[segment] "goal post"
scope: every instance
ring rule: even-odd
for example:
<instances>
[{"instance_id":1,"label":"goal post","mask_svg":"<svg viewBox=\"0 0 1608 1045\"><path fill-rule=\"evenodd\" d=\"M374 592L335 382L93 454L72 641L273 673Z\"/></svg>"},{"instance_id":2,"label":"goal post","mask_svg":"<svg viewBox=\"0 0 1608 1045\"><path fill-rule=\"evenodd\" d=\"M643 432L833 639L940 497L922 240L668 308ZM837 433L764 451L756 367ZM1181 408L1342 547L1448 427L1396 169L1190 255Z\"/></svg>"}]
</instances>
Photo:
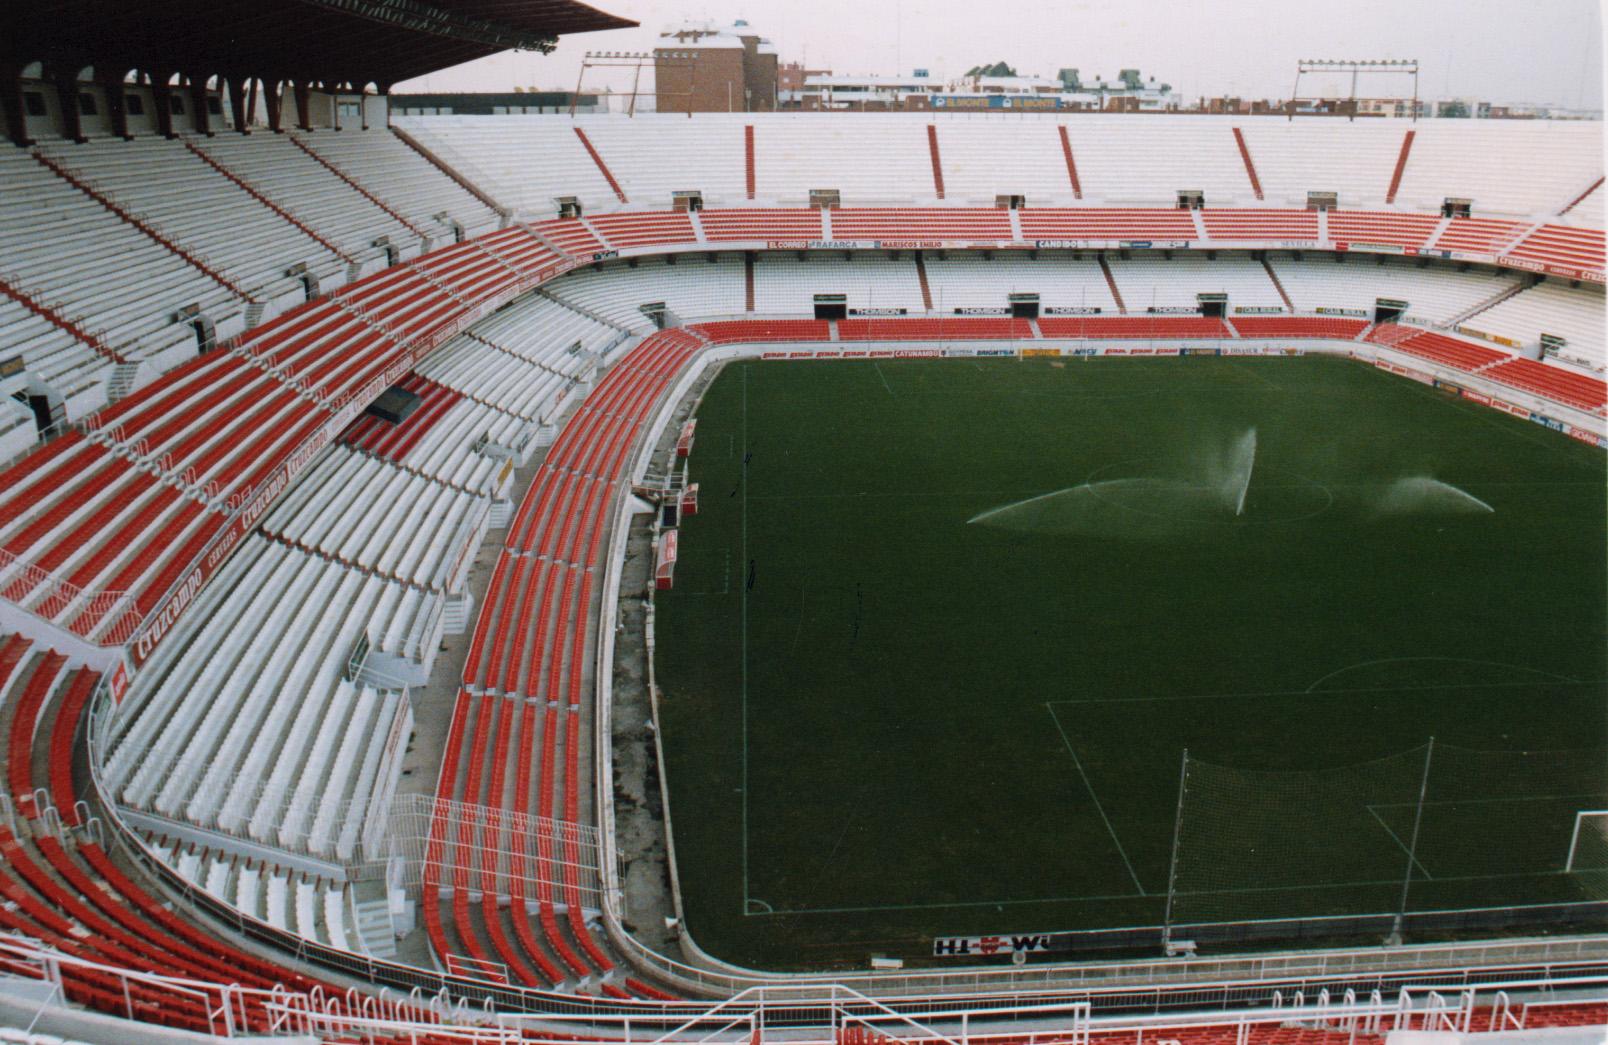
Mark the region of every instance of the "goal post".
<instances>
[{"instance_id":1,"label":"goal post","mask_svg":"<svg viewBox=\"0 0 1608 1045\"><path fill-rule=\"evenodd\" d=\"M1608 871L1608 810L1585 810L1576 812L1565 869L1566 874L1590 871Z\"/></svg>"}]
</instances>

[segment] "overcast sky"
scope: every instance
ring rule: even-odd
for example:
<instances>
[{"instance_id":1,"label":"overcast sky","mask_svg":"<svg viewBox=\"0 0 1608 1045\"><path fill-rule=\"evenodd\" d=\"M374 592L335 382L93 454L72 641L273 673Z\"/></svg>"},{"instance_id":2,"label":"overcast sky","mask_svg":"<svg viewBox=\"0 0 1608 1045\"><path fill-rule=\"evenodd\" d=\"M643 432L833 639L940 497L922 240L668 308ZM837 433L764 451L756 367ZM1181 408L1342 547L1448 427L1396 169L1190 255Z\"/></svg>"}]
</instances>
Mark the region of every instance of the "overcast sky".
<instances>
[{"instance_id":1,"label":"overcast sky","mask_svg":"<svg viewBox=\"0 0 1608 1045\"><path fill-rule=\"evenodd\" d=\"M1282 98L1290 94L1297 59L1419 59L1422 97L1474 96L1501 103L1533 102L1585 108L1602 108L1602 13L1600 0L1034 0L591 0L595 7L641 22L641 29L564 36L553 55L507 53L397 85L396 91L505 91L517 86L572 89L586 50L651 50L661 30L689 18L730 21L741 17L774 42L783 62L797 60L845 74L908 72L920 66L941 77L957 76L973 65L1003 60L1024 74L1052 75L1063 66L1113 79L1120 68L1139 68L1191 98L1206 95ZM1358 92L1372 97L1410 94L1409 78L1377 77ZM628 72L589 70L585 87L629 88ZM1346 82L1303 79L1302 94L1345 93Z\"/></svg>"}]
</instances>

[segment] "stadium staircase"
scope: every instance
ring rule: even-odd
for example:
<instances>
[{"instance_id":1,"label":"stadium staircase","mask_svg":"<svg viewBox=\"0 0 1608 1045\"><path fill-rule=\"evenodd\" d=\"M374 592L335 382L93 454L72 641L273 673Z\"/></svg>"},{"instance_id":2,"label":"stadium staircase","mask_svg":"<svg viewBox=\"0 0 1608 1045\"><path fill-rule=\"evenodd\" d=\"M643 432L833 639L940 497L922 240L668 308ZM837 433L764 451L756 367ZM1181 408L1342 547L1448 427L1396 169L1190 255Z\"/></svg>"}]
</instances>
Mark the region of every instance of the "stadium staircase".
<instances>
[{"instance_id":1,"label":"stadium staircase","mask_svg":"<svg viewBox=\"0 0 1608 1045\"><path fill-rule=\"evenodd\" d=\"M751 123L744 126L744 155L746 199L751 201L755 199L756 185L755 138L755 128Z\"/></svg>"},{"instance_id":2,"label":"stadium staircase","mask_svg":"<svg viewBox=\"0 0 1608 1045\"><path fill-rule=\"evenodd\" d=\"M185 146L188 151L283 220L298 229L321 246L347 263L355 274L356 268L360 263L352 256L321 235L242 176L233 171L192 141L186 141Z\"/></svg>"},{"instance_id":3,"label":"stadium staircase","mask_svg":"<svg viewBox=\"0 0 1608 1045\"><path fill-rule=\"evenodd\" d=\"M1292 314L1297 311L1294 303L1267 258L1263 256L1260 260L1261 265L1276 290L1286 309Z\"/></svg>"},{"instance_id":4,"label":"stadium staircase","mask_svg":"<svg viewBox=\"0 0 1608 1045\"><path fill-rule=\"evenodd\" d=\"M1414 130L1408 129L1404 135L1385 197L1385 204L1393 204L1398 191L1408 163L1411 150L1416 134Z\"/></svg>"},{"instance_id":5,"label":"stadium staircase","mask_svg":"<svg viewBox=\"0 0 1608 1045\"><path fill-rule=\"evenodd\" d=\"M1069 183L1075 200L1081 200L1083 196L1074 154L1066 126L1062 123L1058 128L1060 143Z\"/></svg>"},{"instance_id":6,"label":"stadium staircase","mask_svg":"<svg viewBox=\"0 0 1608 1045\"><path fill-rule=\"evenodd\" d=\"M1127 310L1113 273L1103 253L1098 256L1099 265L1112 297L1116 304L1119 313L1126 314Z\"/></svg>"},{"instance_id":7,"label":"stadium staircase","mask_svg":"<svg viewBox=\"0 0 1608 1045\"><path fill-rule=\"evenodd\" d=\"M629 200L602 156L585 132L583 128L575 126L573 130L591 159L598 169L621 204L629 204Z\"/></svg>"},{"instance_id":8,"label":"stadium staircase","mask_svg":"<svg viewBox=\"0 0 1608 1045\"><path fill-rule=\"evenodd\" d=\"M0 295L15 302L28 311L43 318L53 326L70 335L97 355L114 363L122 364L128 361L110 347L102 335L85 330L81 325L20 287L14 285L0 275Z\"/></svg>"},{"instance_id":9,"label":"stadium staircase","mask_svg":"<svg viewBox=\"0 0 1608 1045\"><path fill-rule=\"evenodd\" d=\"M181 259L228 291L247 302L256 303L258 299L241 288L202 258L169 238L156 228L120 205L113 199L100 191L85 178L60 161L36 149L31 154L36 161L142 234Z\"/></svg>"},{"instance_id":10,"label":"stadium staircase","mask_svg":"<svg viewBox=\"0 0 1608 1045\"><path fill-rule=\"evenodd\" d=\"M372 192L345 170L312 148L299 135L291 134L287 137L298 148L333 175L383 211L391 218L405 227L422 241L424 245L421 249L428 250L432 237Z\"/></svg>"},{"instance_id":11,"label":"stadium staircase","mask_svg":"<svg viewBox=\"0 0 1608 1045\"><path fill-rule=\"evenodd\" d=\"M1232 129L1238 151L1255 197L1259 201L1264 199L1264 193L1248 146L1245 140L1242 130L1237 126Z\"/></svg>"},{"instance_id":12,"label":"stadium staircase","mask_svg":"<svg viewBox=\"0 0 1608 1045\"><path fill-rule=\"evenodd\" d=\"M945 198L944 177L937 128L936 124L929 123L926 128L928 148L935 194L937 199L941 201Z\"/></svg>"},{"instance_id":13,"label":"stadium staircase","mask_svg":"<svg viewBox=\"0 0 1608 1045\"><path fill-rule=\"evenodd\" d=\"M1598 177L1595 181L1576 196L1566 205L1557 212L1558 216L1563 216L1571 211L1600 188L1604 182L1604 177Z\"/></svg>"},{"instance_id":14,"label":"stadium staircase","mask_svg":"<svg viewBox=\"0 0 1608 1045\"><path fill-rule=\"evenodd\" d=\"M1540 283L1539 277L1526 279L1522 278L1513 280L1511 284L1490 297L1455 315L1439 325L1441 329L1455 329L1474 317Z\"/></svg>"}]
</instances>

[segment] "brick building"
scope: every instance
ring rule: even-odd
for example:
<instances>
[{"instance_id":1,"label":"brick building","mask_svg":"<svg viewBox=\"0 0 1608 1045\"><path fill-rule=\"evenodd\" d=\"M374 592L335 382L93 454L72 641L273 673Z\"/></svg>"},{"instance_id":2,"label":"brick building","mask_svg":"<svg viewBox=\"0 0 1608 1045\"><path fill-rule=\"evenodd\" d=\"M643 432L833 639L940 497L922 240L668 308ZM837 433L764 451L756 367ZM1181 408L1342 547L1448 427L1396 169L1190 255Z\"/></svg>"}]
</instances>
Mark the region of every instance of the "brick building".
<instances>
[{"instance_id":1,"label":"brick building","mask_svg":"<svg viewBox=\"0 0 1608 1045\"><path fill-rule=\"evenodd\" d=\"M655 78L659 112L768 112L777 109L778 58L774 46L740 19L727 27L709 23L689 23L661 34L661 42L655 49Z\"/></svg>"}]
</instances>

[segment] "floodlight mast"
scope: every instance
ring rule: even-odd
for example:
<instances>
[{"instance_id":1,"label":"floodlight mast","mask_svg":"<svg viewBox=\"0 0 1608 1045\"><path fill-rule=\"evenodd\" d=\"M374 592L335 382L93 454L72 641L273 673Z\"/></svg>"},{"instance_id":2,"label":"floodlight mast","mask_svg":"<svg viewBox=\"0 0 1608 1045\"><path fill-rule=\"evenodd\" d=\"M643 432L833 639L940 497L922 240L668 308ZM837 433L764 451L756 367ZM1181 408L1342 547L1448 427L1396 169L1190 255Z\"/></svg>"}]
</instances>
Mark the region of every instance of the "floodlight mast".
<instances>
[{"instance_id":1,"label":"floodlight mast","mask_svg":"<svg viewBox=\"0 0 1608 1045\"><path fill-rule=\"evenodd\" d=\"M576 109L586 73L589 68L629 68L633 70L633 77L627 116L634 117L639 90L640 74L643 67L649 63L673 65L691 65L695 73L699 52L690 50L665 50L654 52L641 52L589 51L584 53L577 81L577 85L570 104L569 115L573 118L576 114ZM692 86L689 82L688 94L690 115ZM655 89L651 92L656 99L660 94L655 83Z\"/></svg>"},{"instance_id":2,"label":"floodlight mast","mask_svg":"<svg viewBox=\"0 0 1608 1045\"><path fill-rule=\"evenodd\" d=\"M1297 73L1287 110L1288 119L1293 120L1302 76L1310 73L1331 72L1351 73L1348 119L1354 121L1356 117L1358 75L1365 74L1411 75L1413 83L1413 92L1411 118L1415 123L1419 114L1419 82L1420 64L1417 59L1396 60L1392 59L1372 60L1317 60L1303 59L1298 61Z\"/></svg>"}]
</instances>

